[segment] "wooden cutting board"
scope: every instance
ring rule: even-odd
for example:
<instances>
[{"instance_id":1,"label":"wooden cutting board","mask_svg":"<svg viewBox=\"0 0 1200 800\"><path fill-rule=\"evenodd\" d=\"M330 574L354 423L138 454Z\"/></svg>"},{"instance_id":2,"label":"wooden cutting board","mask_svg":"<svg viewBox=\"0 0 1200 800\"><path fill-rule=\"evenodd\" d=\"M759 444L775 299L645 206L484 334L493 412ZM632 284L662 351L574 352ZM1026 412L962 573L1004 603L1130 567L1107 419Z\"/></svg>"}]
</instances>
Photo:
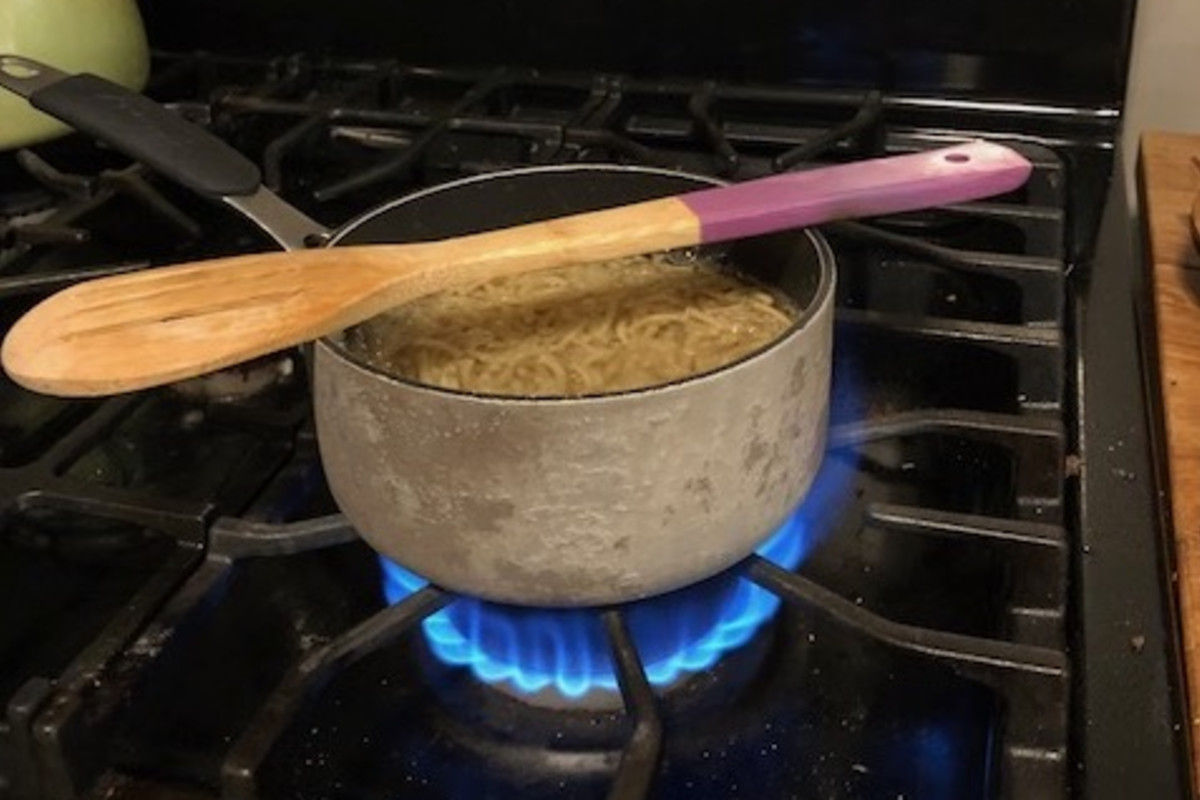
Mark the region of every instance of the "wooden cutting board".
<instances>
[{"instance_id":1,"label":"wooden cutting board","mask_svg":"<svg viewBox=\"0 0 1200 800\"><path fill-rule=\"evenodd\" d=\"M1142 138L1140 167L1141 213L1144 223L1153 291L1170 486L1172 524L1176 548L1178 588L1189 699L1189 717L1192 730L1194 776L1200 786L1200 256L1192 237L1192 211L1200 192L1200 135L1149 133Z\"/></svg>"}]
</instances>

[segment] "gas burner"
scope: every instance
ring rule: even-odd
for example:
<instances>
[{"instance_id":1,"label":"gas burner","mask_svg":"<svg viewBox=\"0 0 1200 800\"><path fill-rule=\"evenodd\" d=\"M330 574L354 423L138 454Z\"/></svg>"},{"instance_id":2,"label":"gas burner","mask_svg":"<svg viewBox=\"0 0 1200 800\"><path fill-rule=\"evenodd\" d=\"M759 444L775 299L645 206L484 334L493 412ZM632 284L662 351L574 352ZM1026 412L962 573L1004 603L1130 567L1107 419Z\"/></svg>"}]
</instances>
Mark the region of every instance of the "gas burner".
<instances>
[{"instance_id":1,"label":"gas burner","mask_svg":"<svg viewBox=\"0 0 1200 800\"><path fill-rule=\"evenodd\" d=\"M504 735L519 742L530 737L532 731L556 730L556 739L565 747L595 747L601 745L621 749L629 735L625 701L620 691L597 687L578 698L568 698L552 686L533 693L521 693L508 683L485 683L444 662L427 648L419 658L443 710L461 724L473 727L472 735ZM767 623L756 630L751 639L739 648L723 654L720 660L704 670L681 675L669 684L654 687L655 698L664 715L672 720L709 716L728 706L753 688L757 681L770 680L768 663L776 644L774 624ZM512 720L522 718L532 725L530 731L514 730Z\"/></svg>"},{"instance_id":2,"label":"gas burner","mask_svg":"<svg viewBox=\"0 0 1200 800\"><path fill-rule=\"evenodd\" d=\"M286 351L265 356L222 370L171 384L170 389L182 398L195 402L232 403L265 394L279 388L290 386L297 378L296 362L297 354L293 351Z\"/></svg>"},{"instance_id":3,"label":"gas burner","mask_svg":"<svg viewBox=\"0 0 1200 800\"><path fill-rule=\"evenodd\" d=\"M622 694L595 688L579 699L567 698L553 689L522 695L501 684L484 684L441 661L428 651L421 658L442 713L441 725L458 744L482 755L509 752L504 759L518 765L520 750L550 744L556 751L583 760L594 758L600 763L615 757L629 743L630 721ZM678 727L713 718L782 677L768 668L778 646L775 626L767 624L744 646L727 654L709 669L682 676L670 685L656 688L657 705L666 723ZM792 666L803 663L799 657Z\"/></svg>"},{"instance_id":4,"label":"gas burner","mask_svg":"<svg viewBox=\"0 0 1200 800\"><path fill-rule=\"evenodd\" d=\"M476 690L463 688L463 679L447 681L439 678L461 667L458 663L442 657L427 630L423 666L434 687L454 685L454 691L438 693L449 710L503 732L506 715L528 713L534 718L544 715L546 724L570 726L572 719L588 732L582 737L591 744L606 726L614 748L619 748L628 734L621 716L625 704L615 678L608 679L615 671L599 608L583 612L577 623L587 624L596 634L585 644L598 660L604 662L608 672L603 679L595 679L580 693L568 695L561 689L561 678L533 690L520 689L519 680L532 682L530 674L509 670L517 679L481 679L479 668L471 668L467 680L475 684ZM736 627L731 622L715 623L728 649L721 649L711 662L691 669L681 668L667 681L651 680L657 698L674 712L714 711L747 686L757 673L770 649L773 613L779 608L777 598L733 572L688 588L697 595L707 594L741 612L741 629L735 634L728 633ZM682 663L689 652L702 653L705 636L681 649L674 656L675 663ZM625 609L625 618L630 627L645 619L636 613L636 604ZM642 603L670 604L673 598L666 596ZM748 623L754 613L766 614L758 625ZM738 646L729 643L743 635L750 637ZM640 648L647 635L636 635L635 644ZM750 597L753 608L739 604L743 597ZM515 632L521 632L519 616L514 614ZM434 624L432 617L426 624L439 629L447 626ZM726 584L736 584L732 593ZM638 631L657 626L642 626ZM720 636L710 635L710 642Z\"/></svg>"},{"instance_id":5,"label":"gas burner","mask_svg":"<svg viewBox=\"0 0 1200 800\"><path fill-rule=\"evenodd\" d=\"M431 651L446 664L468 667L476 678L529 705L553 708L613 709L622 706L618 683L599 609L562 609L525 608L463 598L425 620L422 628ZM727 653L745 646L780 607L777 596L741 578L736 569L682 589L625 605L622 610L650 683L659 691L680 685L689 675L711 668ZM786 568L794 568L813 544L813 537L800 510L757 551L760 555ZM427 582L381 556L385 597L394 605L423 587Z\"/></svg>"}]
</instances>

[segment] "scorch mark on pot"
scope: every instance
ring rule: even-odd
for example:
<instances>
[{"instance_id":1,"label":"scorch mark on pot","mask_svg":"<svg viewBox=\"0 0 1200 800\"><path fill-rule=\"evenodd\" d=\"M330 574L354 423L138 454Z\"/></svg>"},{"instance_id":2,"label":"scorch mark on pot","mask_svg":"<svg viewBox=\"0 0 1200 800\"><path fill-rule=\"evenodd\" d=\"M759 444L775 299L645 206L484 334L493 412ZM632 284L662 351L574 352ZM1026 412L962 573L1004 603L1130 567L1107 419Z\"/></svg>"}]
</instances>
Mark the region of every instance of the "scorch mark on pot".
<instances>
[{"instance_id":1,"label":"scorch mark on pot","mask_svg":"<svg viewBox=\"0 0 1200 800\"><path fill-rule=\"evenodd\" d=\"M711 479L707 476L702 476L698 478L692 478L685 482L684 486L686 490L696 498L704 512L711 513L714 494L714 488Z\"/></svg>"},{"instance_id":2,"label":"scorch mark on pot","mask_svg":"<svg viewBox=\"0 0 1200 800\"><path fill-rule=\"evenodd\" d=\"M768 451L768 446L762 439L756 437L746 446L743 461L743 466L747 471L751 471L766 458Z\"/></svg>"},{"instance_id":3,"label":"scorch mark on pot","mask_svg":"<svg viewBox=\"0 0 1200 800\"><path fill-rule=\"evenodd\" d=\"M514 518L516 512L516 508L513 502L505 499L481 497L473 497L462 503L461 508L466 529L477 532L490 533L503 533L502 524Z\"/></svg>"}]
</instances>

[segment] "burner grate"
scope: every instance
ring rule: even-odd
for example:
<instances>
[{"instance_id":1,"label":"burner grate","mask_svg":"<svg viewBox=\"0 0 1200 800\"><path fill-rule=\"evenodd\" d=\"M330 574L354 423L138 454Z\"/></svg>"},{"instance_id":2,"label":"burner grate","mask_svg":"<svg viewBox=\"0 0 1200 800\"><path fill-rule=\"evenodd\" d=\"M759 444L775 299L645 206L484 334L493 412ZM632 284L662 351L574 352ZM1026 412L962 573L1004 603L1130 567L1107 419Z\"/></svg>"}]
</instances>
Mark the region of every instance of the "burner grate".
<instances>
[{"instance_id":1,"label":"burner grate","mask_svg":"<svg viewBox=\"0 0 1200 800\"><path fill-rule=\"evenodd\" d=\"M859 381L833 427L830 462L853 461L860 474L846 518L829 523L848 550L821 554L792 574L752 557L741 574L783 598L788 611L761 644L796 684L749 687L748 695L802 695L803 680L831 680L826 662L807 663L794 639L819 635L886 661L899 675L910 662L935 665L926 682L953 684L950 700L997 720L988 777L970 785L979 796L1044 796L1066 792L1068 685L1065 620L1069 511L1064 485L1073 411L1066 403L1065 240L1066 170L1053 151L1017 144L1036 166L1030 184L1011 196L927 214L828 226L841 260L837 319L842 381ZM90 787L145 782L249 798L310 777L301 758L314 709L351 701L341 685L383 658L405 698L423 690L403 668L419 658L418 622L454 599L433 587L390 609L368 588L374 557L332 510L316 456L302 379L267 396L220 403L160 391L96 403L58 403L0 383L0 531L15 540L17 521L32 513L62 513L154 532L171 552L86 647L52 669L33 671L8 698L0 760L19 797L78 796ZM335 225L392 196L451 177L531 164L607 160L662 166L740 179L821 162L920 149L946 140L946 132L912 128L913 109L886 94L497 70L421 69L389 62L338 62L303 56L275 59L159 54L151 92L259 161L268 183L313 217ZM21 157L65 197L42 231L26 228L17 255L0 259L3 325L35 296L84 279L170 262L270 246L225 210L208 206L74 138ZM589 761L587 785L616 798L693 793L674 708L652 695L618 609L603 614L626 710L624 747ZM161 455L171 468L138 484L83 480L93 452L149 419L157 432L131 446ZM874 765L821 752L801 779L825 794L847 793L845 781L882 781ZM234 435L240 458L201 466L167 454L205 445L187 426ZM946 555L960 557L964 581L983 576L964 601L923 603L923 595L954 570L938 565ZM186 664L203 656L214 674L233 658L219 648L256 646L254 676L187 676ZM831 739L868 724L849 700L845 707L803 709L838 726ZM129 212L167 232L162 242L130 243L117 225ZM768 715L767 728L807 742L804 724ZM1004 598L967 616L952 606L980 600L992 588ZM926 755L945 758L949 745L932 735L917 738ZM231 709L212 720L186 716L227 702ZM328 779L315 744L313 792ZM979 471L978 491L963 491L965 470ZM240 618L248 630L213 632ZM95 543L126 541L100 530ZM382 759L408 758L399 744ZM172 479L186 490L162 493Z\"/></svg>"},{"instance_id":2,"label":"burner grate","mask_svg":"<svg viewBox=\"0 0 1200 800\"><path fill-rule=\"evenodd\" d=\"M752 580L789 602L831 617L839 624L893 647L952 665L954 669L1002 692L1015 719L1031 721L1016 732L1004 755L1006 782L1015 797L1061 783L1061 742L1065 736L1068 663L1061 649L954 634L898 623L871 612L812 581L754 555L739 568ZM454 595L428 586L396 605L385 608L340 636L305 652L268 698L226 756L222 769L223 797L246 800L263 796L259 782L264 766L304 702L312 700L335 675L360 659L416 632L420 621L454 601ZM206 593L216 591L221 577L237 559L287 554L350 542L357 536L341 517L335 516L287 525L271 525L224 518L214 528L205 566L193 575L162 618L180 622L187 605L200 605ZM664 732L656 701L618 609L603 612L626 709L633 723L608 795L611 799L648 797L658 770ZM875 508L872 515L907 528L972 538L1001 538L1033 550L1058 552L1066 545L1062 529L1044 524L1015 524L951 514L924 514L919 510ZM163 626L152 625L130 649L131 653L158 652L165 639Z\"/></svg>"}]
</instances>

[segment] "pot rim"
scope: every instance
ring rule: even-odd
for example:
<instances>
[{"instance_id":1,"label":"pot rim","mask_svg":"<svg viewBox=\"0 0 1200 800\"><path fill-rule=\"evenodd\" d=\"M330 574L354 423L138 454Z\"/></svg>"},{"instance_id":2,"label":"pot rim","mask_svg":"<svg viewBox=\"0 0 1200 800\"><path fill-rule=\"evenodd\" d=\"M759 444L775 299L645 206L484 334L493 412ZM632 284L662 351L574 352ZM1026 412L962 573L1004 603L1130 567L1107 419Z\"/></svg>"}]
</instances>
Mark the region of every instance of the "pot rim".
<instances>
[{"instance_id":1,"label":"pot rim","mask_svg":"<svg viewBox=\"0 0 1200 800\"><path fill-rule=\"evenodd\" d=\"M820 271L817 287L810 302L803 308L787 331L767 344L727 364L668 382L632 389L574 396L558 395L502 395L438 387L391 374L360 359L338 340L342 332L321 337L314 345L330 356L377 379L406 389L423 391L437 396L508 404L575 405L672 392L734 372L767 356L805 333L832 303L836 278L836 261L831 247L821 233L812 227L795 231L805 235L815 250ZM392 200L365 212L339 228L325 246L333 247L364 224L380 215L429 195L471 184L520 175L565 172L626 172L682 178L715 186L726 185L725 181L680 170L617 164L557 164L517 168L475 175L428 187Z\"/></svg>"}]
</instances>

